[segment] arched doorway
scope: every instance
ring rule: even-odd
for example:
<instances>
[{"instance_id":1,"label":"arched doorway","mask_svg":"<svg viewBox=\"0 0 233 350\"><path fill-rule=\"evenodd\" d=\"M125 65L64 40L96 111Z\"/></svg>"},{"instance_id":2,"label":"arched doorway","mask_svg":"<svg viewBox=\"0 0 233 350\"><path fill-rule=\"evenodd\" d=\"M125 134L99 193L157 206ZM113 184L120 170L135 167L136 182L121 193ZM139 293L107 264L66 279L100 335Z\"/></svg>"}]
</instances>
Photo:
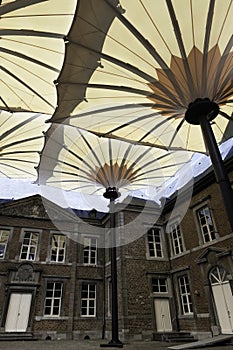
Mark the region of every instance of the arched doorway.
<instances>
[{"instance_id":1,"label":"arched doorway","mask_svg":"<svg viewBox=\"0 0 233 350\"><path fill-rule=\"evenodd\" d=\"M233 298L232 291L225 269L221 267L217 266L210 271L209 277L211 285L214 300L217 314L222 334L233 334Z\"/></svg>"}]
</instances>

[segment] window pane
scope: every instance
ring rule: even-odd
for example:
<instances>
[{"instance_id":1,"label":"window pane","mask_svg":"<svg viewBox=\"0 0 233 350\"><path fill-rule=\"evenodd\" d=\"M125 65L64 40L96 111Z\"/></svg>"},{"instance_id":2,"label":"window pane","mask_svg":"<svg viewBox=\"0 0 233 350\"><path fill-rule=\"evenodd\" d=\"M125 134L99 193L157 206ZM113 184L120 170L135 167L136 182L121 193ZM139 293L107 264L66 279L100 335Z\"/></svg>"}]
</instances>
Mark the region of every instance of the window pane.
<instances>
[{"instance_id":1,"label":"window pane","mask_svg":"<svg viewBox=\"0 0 233 350\"><path fill-rule=\"evenodd\" d=\"M191 314L193 313L192 304L192 300L191 296L189 283L188 278L187 276L182 276L178 278L180 293L181 305L183 314Z\"/></svg>"},{"instance_id":2,"label":"window pane","mask_svg":"<svg viewBox=\"0 0 233 350\"><path fill-rule=\"evenodd\" d=\"M96 310L96 285L94 284L84 284L82 285L81 298L81 315L84 316L95 316Z\"/></svg>"},{"instance_id":3,"label":"window pane","mask_svg":"<svg viewBox=\"0 0 233 350\"><path fill-rule=\"evenodd\" d=\"M150 229L147 234L148 247L149 251L149 256L152 257L163 257L161 239L160 234L160 230L158 229Z\"/></svg>"},{"instance_id":4,"label":"window pane","mask_svg":"<svg viewBox=\"0 0 233 350\"><path fill-rule=\"evenodd\" d=\"M47 285L45 303L44 314L48 316L58 316L60 315L60 311L62 294L62 286L63 286L61 282L47 282Z\"/></svg>"}]
</instances>

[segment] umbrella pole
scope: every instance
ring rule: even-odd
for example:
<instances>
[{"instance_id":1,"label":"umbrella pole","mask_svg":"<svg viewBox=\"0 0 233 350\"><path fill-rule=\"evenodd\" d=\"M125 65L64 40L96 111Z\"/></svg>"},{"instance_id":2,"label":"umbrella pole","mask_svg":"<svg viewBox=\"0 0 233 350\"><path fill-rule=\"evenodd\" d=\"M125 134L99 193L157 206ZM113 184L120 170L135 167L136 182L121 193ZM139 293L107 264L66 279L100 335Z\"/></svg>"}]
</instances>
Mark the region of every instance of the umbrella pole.
<instances>
[{"instance_id":1,"label":"umbrella pole","mask_svg":"<svg viewBox=\"0 0 233 350\"><path fill-rule=\"evenodd\" d=\"M190 103L187 110L185 114L185 118L188 123L196 125L200 125L205 143L207 148L208 149L215 175L216 181L219 185L221 192L226 211L232 231L233 231L233 191L231 187L230 181L223 162L210 122L217 116L219 112L219 108L218 104L212 101L208 98L197 98L195 101Z\"/></svg>"},{"instance_id":2,"label":"umbrella pole","mask_svg":"<svg viewBox=\"0 0 233 350\"><path fill-rule=\"evenodd\" d=\"M116 248L115 225L115 199L119 197L119 193L115 187L109 187L104 194L104 197L110 199L110 228L111 244L110 248L111 268L112 295L112 337L111 341L107 344L100 344L100 347L114 347L123 348L123 343L119 340L118 317L118 302L117 279L117 265Z\"/></svg>"},{"instance_id":3,"label":"umbrella pole","mask_svg":"<svg viewBox=\"0 0 233 350\"><path fill-rule=\"evenodd\" d=\"M212 129L209 120L205 117L202 118L200 118L200 123L204 139L209 152L215 174L216 180L219 185L222 195L225 207L231 228L233 232L233 191L226 171L219 149Z\"/></svg>"}]
</instances>

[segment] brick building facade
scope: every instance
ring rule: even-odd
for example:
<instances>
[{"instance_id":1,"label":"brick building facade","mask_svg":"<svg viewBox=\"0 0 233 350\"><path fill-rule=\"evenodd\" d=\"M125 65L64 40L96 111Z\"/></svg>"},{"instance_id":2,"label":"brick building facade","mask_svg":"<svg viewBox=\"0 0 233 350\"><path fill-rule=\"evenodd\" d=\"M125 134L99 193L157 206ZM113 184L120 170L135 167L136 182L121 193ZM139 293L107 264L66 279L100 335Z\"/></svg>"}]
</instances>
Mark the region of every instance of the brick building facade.
<instances>
[{"instance_id":1,"label":"brick building facade","mask_svg":"<svg viewBox=\"0 0 233 350\"><path fill-rule=\"evenodd\" d=\"M176 195L166 201L162 213L160 207L154 203L134 198L128 198L122 203L117 204L116 220L117 224L117 253L119 312L119 328L121 340L128 339L164 339L169 334L189 332L197 338L209 337L222 333L233 333L233 299L232 295L233 279L233 238L230 226L226 217L218 186L215 182L213 172L209 170L203 175L196 179L191 200L187 205L184 217L180 217L187 195L183 192L183 198L178 205ZM109 250L103 243L108 241L109 233L108 213L99 213L94 210L89 212L78 210L72 212L61 208L38 195L0 204L0 312L1 318L0 337L57 338L75 339L94 338L110 338L111 320L111 280ZM233 180L233 163L231 158L226 163L230 178Z\"/></svg>"}]
</instances>

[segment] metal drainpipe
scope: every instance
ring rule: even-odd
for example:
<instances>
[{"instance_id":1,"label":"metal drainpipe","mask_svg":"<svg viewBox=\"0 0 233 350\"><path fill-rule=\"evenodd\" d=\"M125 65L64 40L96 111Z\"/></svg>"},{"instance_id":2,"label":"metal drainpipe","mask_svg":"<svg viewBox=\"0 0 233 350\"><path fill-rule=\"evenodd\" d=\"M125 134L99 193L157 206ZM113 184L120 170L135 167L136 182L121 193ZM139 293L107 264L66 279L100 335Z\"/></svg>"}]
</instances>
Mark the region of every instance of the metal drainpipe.
<instances>
[{"instance_id":1,"label":"metal drainpipe","mask_svg":"<svg viewBox=\"0 0 233 350\"><path fill-rule=\"evenodd\" d=\"M106 250L107 249L103 248L103 317L102 334L102 339L105 339L106 323L106 279L105 281L106 268L105 263L106 265L106 260L105 253L106 255ZM105 242L105 238L104 236L104 240Z\"/></svg>"}]
</instances>

